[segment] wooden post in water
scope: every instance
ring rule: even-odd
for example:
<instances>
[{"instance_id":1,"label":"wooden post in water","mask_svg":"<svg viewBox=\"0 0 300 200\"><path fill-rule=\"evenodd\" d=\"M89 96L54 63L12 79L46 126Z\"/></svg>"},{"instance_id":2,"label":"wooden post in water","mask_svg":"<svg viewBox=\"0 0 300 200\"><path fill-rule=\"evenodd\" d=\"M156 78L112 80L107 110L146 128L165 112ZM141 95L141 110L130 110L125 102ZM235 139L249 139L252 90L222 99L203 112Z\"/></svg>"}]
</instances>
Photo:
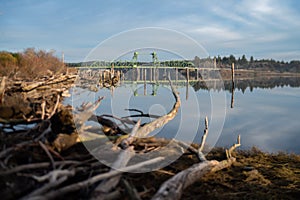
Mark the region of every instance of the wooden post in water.
<instances>
[{"instance_id":1,"label":"wooden post in water","mask_svg":"<svg viewBox=\"0 0 300 200\"><path fill-rule=\"evenodd\" d=\"M234 96L235 84L234 77L235 79L234 75L235 77L234 70L234 64L233 62L231 67L232 81L232 86L231 90L232 88L231 93L232 91L231 100L231 108L235 107L234 106Z\"/></svg>"},{"instance_id":2,"label":"wooden post in water","mask_svg":"<svg viewBox=\"0 0 300 200\"><path fill-rule=\"evenodd\" d=\"M232 81L233 85L234 83L234 77L235 79L234 68L235 68L234 63L232 63L231 69Z\"/></svg>"},{"instance_id":3,"label":"wooden post in water","mask_svg":"<svg viewBox=\"0 0 300 200\"><path fill-rule=\"evenodd\" d=\"M178 68L176 66L175 71L175 81L177 84L178 80Z\"/></svg>"},{"instance_id":4,"label":"wooden post in water","mask_svg":"<svg viewBox=\"0 0 300 200\"><path fill-rule=\"evenodd\" d=\"M217 65L216 67L216 57L214 57L214 67L216 70Z\"/></svg>"},{"instance_id":5,"label":"wooden post in water","mask_svg":"<svg viewBox=\"0 0 300 200\"><path fill-rule=\"evenodd\" d=\"M136 81L139 81L140 79L140 70L137 66L136 71Z\"/></svg>"},{"instance_id":6,"label":"wooden post in water","mask_svg":"<svg viewBox=\"0 0 300 200\"><path fill-rule=\"evenodd\" d=\"M122 71L119 71L120 75L120 82L122 85L124 81L123 72Z\"/></svg>"},{"instance_id":7,"label":"wooden post in water","mask_svg":"<svg viewBox=\"0 0 300 200\"><path fill-rule=\"evenodd\" d=\"M146 82L146 70L148 69L144 68L143 78L144 82L144 95L145 97L147 93Z\"/></svg>"},{"instance_id":8,"label":"wooden post in water","mask_svg":"<svg viewBox=\"0 0 300 200\"><path fill-rule=\"evenodd\" d=\"M231 94L231 108L235 107L234 106L234 91L235 91L234 87L232 87ZM233 85L232 84L232 86L233 86Z\"/></svg>"},{"instance_id":9,"label":"wooden post in water","mask_svg":"<svg viewBox=\"0 0 300 200\"><path fill-rule=\"evenodd\" d=\"M186 71L186 75L188 82L189 80L189 68L187 66Z\"/></svg>"},{"instance_id":10,"label":"wooden post in water","mask_svg":"<svg viewBox=\"0 0 300 200\"><path fill-rule=\"evenodd\" d=\"M189 69L187 66L186 71L186 80L187 78L186 85L186 100L188 100L189 93L188 89L189 91Z\"/></svg>"},{"instance_id":11,"label":"wooden post in water","mask_svg":"<svg viewBox=\"0 0 300 200\"><path fill-rule=\"evenodd\" d=\"M150 82L154 81L152 80L153 78L152 79L153 73L153 68L151 68L149 69L150 73L149 71L150 75Z\"/></svg>"}]
</instances>

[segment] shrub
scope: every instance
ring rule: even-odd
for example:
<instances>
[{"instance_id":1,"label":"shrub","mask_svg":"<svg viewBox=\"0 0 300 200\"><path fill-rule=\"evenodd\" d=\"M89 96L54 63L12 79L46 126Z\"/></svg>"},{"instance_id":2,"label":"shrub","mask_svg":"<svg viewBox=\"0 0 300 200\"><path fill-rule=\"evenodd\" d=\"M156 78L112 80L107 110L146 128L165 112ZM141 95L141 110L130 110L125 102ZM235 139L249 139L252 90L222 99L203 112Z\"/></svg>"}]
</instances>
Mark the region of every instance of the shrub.
<instances>
[{"instance_id":1,"label":"shrub","mask_svg":"<svg viewBox=\"0 0 300 200\"><path fill-rule=\"evenodd\" d=\"M33 48L29 48L24 51L25 52L19 53L0 52L0 75L5 76L9 76L9 77L13 76L23 78L36 78L50 74L56 74L60 73L65 72L66 68L64 64L55 56L53 51L49 52L41 50L37 51Z\"/></svg>"}]
</instances>

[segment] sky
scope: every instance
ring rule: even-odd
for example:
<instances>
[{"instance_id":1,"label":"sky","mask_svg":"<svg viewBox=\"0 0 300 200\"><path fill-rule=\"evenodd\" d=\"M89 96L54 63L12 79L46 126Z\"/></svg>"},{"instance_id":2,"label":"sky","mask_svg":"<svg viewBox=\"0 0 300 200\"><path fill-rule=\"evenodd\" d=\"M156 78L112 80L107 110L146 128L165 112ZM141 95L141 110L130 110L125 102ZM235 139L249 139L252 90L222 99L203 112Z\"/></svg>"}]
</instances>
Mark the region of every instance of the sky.
<instances>
[{"instance_id":1,"label":"sky","mask_svg":"<svg viewBox=\"0 0 300 200\"><path fill-rule=\"evenodd\" d=\"M30 47L45 50L55 50L59 56L64 52L66 62L76 62L84 60L91 50L107 39L122 32L143 27L155 27L174 30L182 33L193 39L203 46L210 56L227 56L232 54L238 57L245 54L248 59L253 55L255 59L270 58L282 61L300 60L300 1L296 0L202 0L179 1L175 0L148 1L100 0L73 1L69 0L0 0L0 50L18 52ZM198 54L191 50L189 54L192 58Z\"/></svg>"}]
</instances>

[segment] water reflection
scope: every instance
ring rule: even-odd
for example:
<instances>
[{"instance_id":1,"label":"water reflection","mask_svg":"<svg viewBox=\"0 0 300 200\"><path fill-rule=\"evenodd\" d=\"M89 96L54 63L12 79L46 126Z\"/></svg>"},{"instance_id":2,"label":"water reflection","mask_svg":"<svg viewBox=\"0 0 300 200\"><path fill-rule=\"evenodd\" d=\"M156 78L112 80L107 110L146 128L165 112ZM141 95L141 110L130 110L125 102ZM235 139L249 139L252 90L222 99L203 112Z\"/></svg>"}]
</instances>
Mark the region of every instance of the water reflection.
<instances>
[{"instance_id":1,"label":"water reflection","mask_svg":"<svg viewBox=\"0 0 300 200\"><path fill-rule=\"evenodd\" d=\"M228 110L227 113L225 125L221 136L217 144L221 146L227 145L225 140L232 140L236 137L235 134L241 133L243 140L243 148L248 148L252 146L257 146L262 149L271 152L284 151L300 153L300 145L299 147L300 139L300 125L298 121L300 110L300 88L293 88L289 86L282 87L278 87L270 89L266 89L258 88L251 91L250 89L243 92L239 91L236 91L236 95L237 102L233 110Z\"/></svg>"},{"instance_id":2,"label":"water reflection","mask_svg":"<svg viewBox=\"0 0 300 200\"><path fill-rule=\"evenodd\" d=\"M214 117L214 124L210 124L207 143L213 146L217 142L216 146L229 146L235 141L238 134L241 134L242 140L242 148L246 149L255 146L270 152L284 151L300 153L300 125L298 121L300 110L300 79L297 77L257 77L254 79L237 79L233 85L231 80L221 80L214 78L203 80L203 77L197 72L188 74L182 70L167 70L160 72L155 69L139 69L141 70L120 71L117 83L103 85L99 84L98 80L86 78L81 80L80 85L88 85L82 83L86 82L90 85L96 85L99 90L92 93L92 96L105 96L106 98L100 107L97 111L100 114L108 114L112 113L118 116L127 116L131 114L128 110L123 109L136 108L145 113L156 115L162 115L166 113L171 109L174 102L165 75L169 75L173 81L179 93L182 100L182 108L178 115L170 122L160 129L156 130L153 134L159 137L174 138L179 129L183 129L185 133L179 138L182 140L189 140L193 137L193 142L200 142L204 127L204 120L205 116L209 116L209 122ZM224 107L234 109L227 109L224 127L222 121ZM222 104L222 93L226 93L226 101L231 103L227 105ZM216 127L223 127L220 134ZM143 118L144 123L152 120ZM189 125L196 124L197 130ZM189 114L182 115L182 109ZM119 101L120 99L124 99L123 103ZM189 99L189 95L195 96Z\"/></svg>"}]
</instances>

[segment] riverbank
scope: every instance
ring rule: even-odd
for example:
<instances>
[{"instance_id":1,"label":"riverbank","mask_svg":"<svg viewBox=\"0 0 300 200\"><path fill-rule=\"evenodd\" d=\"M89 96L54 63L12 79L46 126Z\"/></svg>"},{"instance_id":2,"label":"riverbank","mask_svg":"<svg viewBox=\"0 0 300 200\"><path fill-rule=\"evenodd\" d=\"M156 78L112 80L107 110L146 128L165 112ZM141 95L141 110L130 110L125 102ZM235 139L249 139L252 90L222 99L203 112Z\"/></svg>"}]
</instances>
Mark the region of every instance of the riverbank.
<instances>
[{"instance_id":1,"label":"riverbank","mask_svg":"<svg viewBox=\"0 0 300 200\"><path fill-rule=\"evenodd\" d=\"M217 172L207 174L198 180L193 184L183 191L182 199L292 199L298 199L300 192L300 156L291 154L280 153L274 154L269 154L254 148L247 151L236 151L234 154L236 161L232 166ZM51 164L46 153L38 144L34 143L26 150L15 157L8 159L10 165L5 169L1 168L0 194L5 199L14 199L23 197L40 188L42 188L49 184L48 180L36 179L50 173L53 169L53 164L56 169L67 170L75 169L76 173L69 177L68 180L49 189L45 194L56 191L69 185L78 183L105 172L109 171L108 167L102 164L96 159L91 156L82 143L78 143L67 150L55 155L52 151L53 161ZM196 156L188 153L183 155L175 162L164 168L156 171L141 174L131 173L123 174L120 182L110 194L110 199L132 199L133 195L131 192L135 191L138 196L142 199L150 199L164 182L178 173L190 167L194 164L199 162ZM55 199L89 199L95 185L94 185L79 188L76 190L64 195L58 195ZM226 159L224 148L214 148L206 157L210 159L222 160Z\"/></svg>"},{"instance_id":2,"label":"riverbank","mask_svg":"<svg viewBox=\"0 0 300 200\"><path fill-rule=\"evenodd\" d=\"M240 80L248 80L252 79L254 80L261 77L265 77L269 78L276 77L300 77L300 73L290 72L282 72L270 71L258 69L235 69L235 79ZM231 80L231 69L222 68L220 71L221 76L223 80Z\"/></svg>"}]
</instances>

